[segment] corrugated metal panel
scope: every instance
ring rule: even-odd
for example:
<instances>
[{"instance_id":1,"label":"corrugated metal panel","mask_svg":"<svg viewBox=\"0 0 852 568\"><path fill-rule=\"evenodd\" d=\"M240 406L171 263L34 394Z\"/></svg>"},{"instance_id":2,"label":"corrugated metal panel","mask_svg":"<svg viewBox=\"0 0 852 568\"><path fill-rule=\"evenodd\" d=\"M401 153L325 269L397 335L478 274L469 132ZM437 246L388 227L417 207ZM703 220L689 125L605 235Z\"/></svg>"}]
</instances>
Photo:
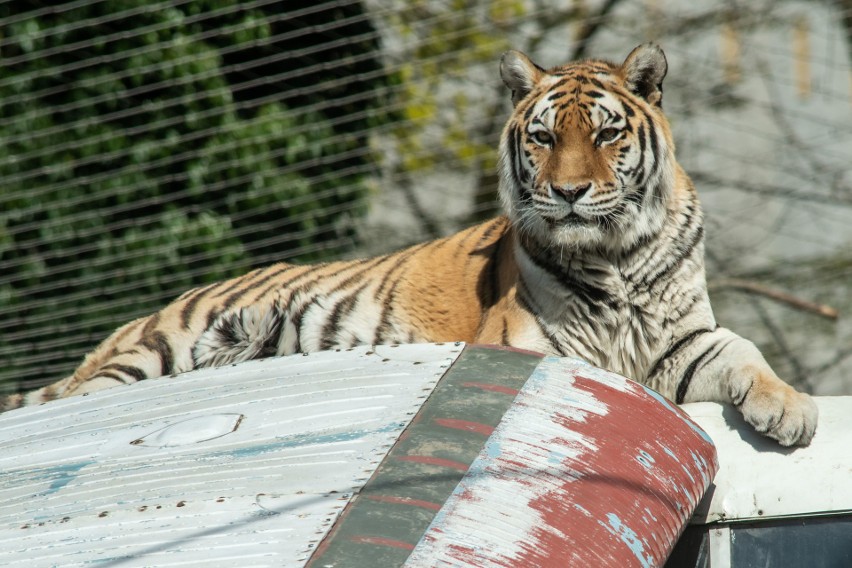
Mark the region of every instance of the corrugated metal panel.
<instances>
[{"instance_id":1,"label":"corrugated metal panel","mask_svg":"<svg viewBox=\"0 0 852 568\"><path fill-rule=\"evenodd\" d=\"M547 358L539 365L455 491L404 565L412 567L465 566L487 567L552 566L657 566L663 563L717 469L714 448L709 438L687 416L655 393L621 377L574 360Z\"/></svg>"},{"instance_id":2,"label":"corrugated metal panel","mask_svg":"<svg viewBox=\"0 0 852 568\"><path fill-rule=\"evenodd\" d=\"M719 448L720 469L713 483L713 489L701 503L693 519L696 524L721 521L739 521L798 515L852 512L852 400L852 396L837 397L814 397L820 413L818 430L809 447L783 448L757 432L743 420L739 412L729 406L712 403L696 403L684 405L684 410L711 435Z\"/></svg>"},{"instance_id":3,"label":"corrugated metal panel","mask_svg":"<svg viewBox=\"0 0 852 568\"><path fill-rule=\"evenodd\" d=\"M402 565L478 454L512 402L542 358L541 354L522 353L515 350L478 346L468 346L440 382L410 425L312 558L308 566L327 568L389 568Z\"/></svg>"},{"instance_id":4,"label":"corrugated metal panel","mask_svg":"<svg viewBox=\"0 0 852 568\"><path fill-rule=\"evenodd\" d=\"M463 347L453 344L366 348L258 361L225 368L188 373L175 380L162 379L0 414L0 566L70 566L96 564L131 566L163 566L193 564L209 566L302 566L352 496L367 480Z\"/></svg>"}]
</instances>

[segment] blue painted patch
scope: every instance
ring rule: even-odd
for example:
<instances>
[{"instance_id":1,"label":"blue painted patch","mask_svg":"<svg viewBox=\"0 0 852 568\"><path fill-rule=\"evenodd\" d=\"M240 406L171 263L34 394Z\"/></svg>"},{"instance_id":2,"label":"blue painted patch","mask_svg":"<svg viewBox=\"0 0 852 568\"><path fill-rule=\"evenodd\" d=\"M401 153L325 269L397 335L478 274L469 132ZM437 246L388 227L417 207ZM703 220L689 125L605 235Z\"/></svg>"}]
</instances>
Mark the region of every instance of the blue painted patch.
<instances>
[{"instance_id":1,"label":"blue painted patch","mask_svg":"<svg viewBox=\"0 0 852 568\"><path fill-rule=\"evenodd\" d=\"M372 430L351 430L342 432L324 433L307 433L281 437L269 442L231 449L232 450L217 451L206 454L203 458L218 458L225 457L238 459L252 457L282 450L302 447L355 441L374 434L382 434L400 430L406 426L400 423L391 423Z\"/></svg>"},{"instance_id":2,"label":"blue painted patch","mask_svg":"<svg viewBox=\"0 0 852 568\"><path fill-rule=\"evenodd\" d=\"M636 456L636 460L645 468L650 470L655 462L654 458L647 452L643 450L640 450L639 455Z\"/></svg>"},{"instance_id":3,"label":"blue painted patch","mask_svg":"<svg viewBox=\"0 0 852 568\"><path fill-rule=\"evenodd\" d=\"M609 526L605 525L601 522L602 525L613 534L619 537L628 547L633 553L643 568L650 568L654 565L653 558L645 552L645 547L643 542L634 531L622 523L619 517L612 512L607 515Z\"/></svg>"},{"instance_id":4,"label":"blue painted patch","mask_svg":"<svg viewBox=\"0 0 852 568\"><path fill-rule=\"evenodd\" d=\"M37 496L44 496L53 494L59 491L77 478L80 471L84 468L95 463L91 460L69 463L36 470L33 471L33 480L38 481L47 481L51 482L44 492L37 494Z\"/></svg>"}]
</instances>

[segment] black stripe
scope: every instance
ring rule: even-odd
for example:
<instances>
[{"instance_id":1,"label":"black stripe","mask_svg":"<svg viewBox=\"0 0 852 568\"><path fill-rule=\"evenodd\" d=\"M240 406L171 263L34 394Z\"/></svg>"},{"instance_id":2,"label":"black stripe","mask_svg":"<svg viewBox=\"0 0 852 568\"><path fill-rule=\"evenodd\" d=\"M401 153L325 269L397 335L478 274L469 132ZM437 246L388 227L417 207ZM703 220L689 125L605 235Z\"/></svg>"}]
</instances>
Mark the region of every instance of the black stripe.
<instances>
[{"instance_id":1,"label":"black stripe","mask_svg":"<svg viewBox=\"0 0 852 568\"><path fill-rule=\"evenodd\" d=\"M429 245L433 244L433 242L428 242L417 245L389 258L391 259L396 258L396 262L388 268L383 278L379 281L379 285L374 295L374 299L378 300L383 293L389 282L396 276L398 271L404 267L412 256Z\"/></svg>"},{"instance_id":2,"label":"black stripe","mask_svg":"<svg viewBox=\"0 0 852 568\"><path fill-rule=\"evenodd\" d=\"M642 278L642 283L649 289L653 288L659 280L668 277L680 267L686 259L690 258L694 250L703 239L704 233L703 226L699 226L693 234L691 239L684 249L676 248L677 253L663 268L652 275Z\"/></svg>"},{"instance_id":3,"label":"black stripe","mask_svg":"<svg viewBox=\"0 0 852 568\"><path fill-rule=\"evenodd\" d=\"M210 291L221 284L223 282L217 282L197 289L193 297L187 301L181 309L180 315L181 319L181 325L184 330L189 328L190 321L200 300Z\"/></svg>"},{"instance_id":4,"label":"black stripe","mask_svg":"<svg viewBox=\"0 0 852 568\"><path fill-rule=\"evenodd\" d=\"M653 118L647 114L643 112L643 114L648 122L649 127L648 130L650 141L650 147L653 158L652 164L652 168L647 177L648 180L652 179L661 167L660 158L660 152L659 143Z\"/></svg>"},{"instance_id":5,"label":"black stripe","mask_svg":"<svg viewBox=\"0 0 852 568\"><path fill-rule=\"evenodd\" d=\"M350 285L359 280L367 273L371 271L376 267L388 261L392 256L387 255L369 259L363 259L357 262L362 268L350 275L330 289L327 293L334 293L349 287Z\"/></svg>"},{"instance_id":6,"label":"black stripe","mask_svg":"<svg viewBox=\"0 0 852 568\"><path fill-rule=\"evenodd\" d=\"M634 175L639 179L645 179L644 170L645 156L647 143L645 138L646 136L646 131L645 124L643 123L639 125L637 132L637 137L639 144L639 162L637 166L629 171L630 175Z\"/></svg>"},{"instance_id":7,"label":"black stripe","mask_svg":"<svg viewBox=\"0 0 852 568\"><path fill-rule=\"evenodd\" d=\"M112 369L129 376L133 378L138 382L147 379L148 377L144 371L137 367L113 363L110 364L107 364L101 367L98 371L99 372L103 370L108 370ZM98 375L96 373L93 377Z\"/></svg>"},{"instance_id":8,"label":"black stripe","mask_svg":"<svg viewBox=\"0 0 852 568\"><path fill-rule=\"evenodd\" d=\"M266 269L259 268L248 272L248 273L234 279L233 283L222 290L216 293L214 297L218 298L225 295L229 293L236 288L240 286L249 280L263 272Z\"/></svg>"},{"instance_id":9,"label":"black stripe","mask_svg":"<svg viewBox=\"0 0 852 568\"><path fill-rule=\"evenodd\" d=\"M126 378L122 377L118 374L107 371L100 371L88 380L91 380L95 378L99 378L103 377L113 379L118 381L124 384L131 384Z\"/></svg>"},{"instance_id":10,"label":"black stripe","mask_svg":"<svg viewBox=\"0 0 852 568\"><path fill-rule=\"evenodd\" d=\"M530 295L528 287L522 276L519 277L516 299L518 303L533 319L536 323L542 335L548 339L555 352L563 356L567 356L567 354L558 340L547 328L543 321L537 316L543 312L539 306L534 305L534 302Z\"/></svg>"},{"instance_id":11,"label":"black stripe","mask_svg":"<svg viewBox=\"0 0 852 568\"><path fill-rule=\"evenodd\" d=\"M351 294L337 302L330 314L325 324L321 333L320 350L326 350L332 348L336 342L337 336L340 330L340 324L341 320L351 313L355 306L360 295L369 284L369 282L362 285Z\"/></svg>"},{"instance_id":12,"label":"black stripe","mask_svg":"<svg viewBox=\"0 0 852 568\"><path fill-rule=\"evenodd\" d=\"M531 197L526 187L526 183L529 181L527 172L522 166L519 154L521 150L520 132L518 128L512 128L510 135L509 151L510 155L509 160L515 184L518 188L520 201L528 201Z\"/></svg>"},{"instance_id":13,"label":"black stripe","mask_svg":"<svg viewBox=\"0 0 852 568\"><path fill-rule=\"evenodd\" d=\"M488 258L485 265L484 270L480 273L477 284L477 297L479 298L481 309L484 310L494 305L497 301L501 290L500 285L500 280L499 265L504 238L500 238L489 247ZM480 254L485 251L478 249L474 254Z\"/></svg>"},{"instance_id":14,"label":"black stripe","mask_svg":"<svg viewBox=\"0 0 852 568\"><path fill-rule=\"evenodd\" d=\"M383 302L379 325L377 326L372 344L379 344L383 343L385 335L391 326L391 316L394 306L396 293L396 289L399 284L398 278L393 284L387 294Z\"/></svg>"},{"instance_id":15,"label":"black stripe","mask_svg":"<svg viewBox=\"0 0 852 568\"><path fill-rule=\"evenodd\" d=\"M552 258L547 249L539 251L531 251L525 239L521 239L520 244L527 252L530 258L536 266L553 276L556 280L580 299L588 305L591 315L598 315L603 305L611 307L615 305L615 300L607 290L590 284L573 276L565 266Z\"/></svg>"},{"instance_id":16,"label":"black stripe","mask_svg":"<svg viewBox=\"0 0 852 568\"><path fill-rule=\"evenodd\" d=\"M161 365L161 375L167 375L173 373L174 362L173 353L167 337L164 333L157 331L143 337L139 343L146 348L155 353L160 357Z\"/></svg>"},{"instance_id":17,"label":"black stripe","mask_svg":"<svg viewBox=\"0 0 852 568\"><path fill-rule=\"evenodd\" d=\"M718 343L714 343L700 355L692 361L692 363L688 366L681 379L677 388L675 402L678 404L682 404L684 400L692 379L698 368L711 362L734 340L731 340L719 347ZM718 348L712 356L707 356L718 347Z\"/></svg>"},{"instance_id":18,"label":"black stripe","mask_svg":"<svg viewBox=\"0 0 852 568\"><path fill-rule=\"evenodd\" d=\"M686 344L690 342L698 336L707 333L715 332L715 329L698 329L691 332L676 342L659 358L656 361L647 375L648 379L652 378L660 369L665 360L671 357L681 349Z\"/></svg>"},{"instance_id":19,"label":"black stripe","mask_svg":"<svg viewBox=\"0 0 852 568\"><path fill-rule=\"evenodd\" d=\"M234 302L241 297L257 289L271 280L287 272L299 267L296 265L281 265L268 268L269 273L262 278L253 282L246 287L236 291L223 300L218 311L223 311L231 307ZM274 282L266 288L257 297L262 298L273 288L283 288L303 277L312 274L326 266L326 264L315 264L306 270L289 279L282 282Z\"/></svg>"}]
</instances>

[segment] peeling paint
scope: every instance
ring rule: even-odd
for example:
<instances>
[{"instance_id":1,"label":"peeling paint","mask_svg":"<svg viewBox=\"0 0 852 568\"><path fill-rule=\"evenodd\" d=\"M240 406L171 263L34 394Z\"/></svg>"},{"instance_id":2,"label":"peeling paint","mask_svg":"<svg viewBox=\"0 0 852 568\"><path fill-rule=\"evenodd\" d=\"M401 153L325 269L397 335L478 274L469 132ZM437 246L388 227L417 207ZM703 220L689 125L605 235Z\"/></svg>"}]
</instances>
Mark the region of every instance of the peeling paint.
<instances>
[{"instance_id":1,"label":"peeling paint","mask_svg":"<svg viewBox=\"0 0 852 568\"><path fill-rule=\"evenodd\" d=\"M639 538L635 531L624 525L619 517L614 513L608 513L606 516L609 530L627 545L643 568L650 568L655 565L654 560L646 551L647 540ZM600 523L606 527L606 524Z\"/></svg>"},{"instance_id":2,"label":"peeling paint","mask_svg":"<svg viewBox=\"0 0 852 568\"><path fill-rule=\"evenodd\" d=\"M714 449L680 411L627 379L570 359L545 358L524 386L512 406L406 563L407 567L474 566L485 568L587 566L661 566L710 481L715 465Z\"/></svg>"},{"instance_id":3,"label":"peeling paint","mask_svg":"<svg viewBox=\"0 0 852 568\"><path fill-rule=\"evenodd\" d=\"M37 494L39 497L51 495L63 489L70 483L77 479L80 471L96 462L89 460L82 461L63 464L37 470L31 472L31 479L35 481L50 481L50 483L45 491Z\"/></svg>"}]
</instances>

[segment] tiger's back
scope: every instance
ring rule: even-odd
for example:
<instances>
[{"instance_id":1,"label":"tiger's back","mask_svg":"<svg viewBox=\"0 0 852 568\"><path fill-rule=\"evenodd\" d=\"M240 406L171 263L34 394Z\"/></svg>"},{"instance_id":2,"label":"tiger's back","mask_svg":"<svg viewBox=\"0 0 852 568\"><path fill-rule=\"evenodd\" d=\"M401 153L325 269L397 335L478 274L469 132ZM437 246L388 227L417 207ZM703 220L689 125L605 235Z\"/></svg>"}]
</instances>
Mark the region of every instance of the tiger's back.
<instances>
[{"instance_id":1,"label":"tiger's back","mask_svg":"<svg viewBox=\"0 0 852 568\"><path fill-rule=\"evenodd\" d=\"M238 277L188 291L160 311L122 326L88 355L72 376L6 404L11 407L99 390L144 379L264 357L367 344L414 342L473 341L477 334L483 311L494 302L494 282L499 278L498 255L509 228L507 220L501 217L451 236L374 258L310 265L276 264Z\"/></svg>"}]
</instances>

